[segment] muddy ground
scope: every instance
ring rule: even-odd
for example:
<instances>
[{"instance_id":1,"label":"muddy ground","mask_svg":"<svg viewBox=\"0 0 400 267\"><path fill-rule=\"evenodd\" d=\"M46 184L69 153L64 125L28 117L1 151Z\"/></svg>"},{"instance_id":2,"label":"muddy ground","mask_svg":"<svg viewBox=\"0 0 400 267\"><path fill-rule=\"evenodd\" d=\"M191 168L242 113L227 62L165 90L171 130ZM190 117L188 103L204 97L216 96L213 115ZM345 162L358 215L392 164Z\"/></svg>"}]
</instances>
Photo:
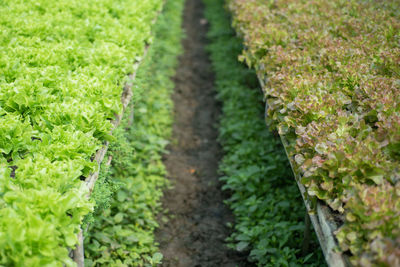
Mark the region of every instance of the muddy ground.
<instances>
[{"instance_id":1,"label":"muddy ground","mask_svg":"<svg viewBox=\"0 0 400 267\"><path fill-rule=\"evenodd\" d=\"M223 203L224 196L220 188L217 171L219 161L221 157L221 151L216 139L218 134L216 127L218 119L220 107L216 100L213 85L214 80L210 62L205 50L207 25L203 15L204 7L201 0L187 0L184 15L184 28L187 36L183 41L184 53L180 58L180 62L175 79L176 88L173 97L175 103L173 133L173 143L169 147L169 151L164 160L173 188L166 191L163 201L163 208L168 211L169 221L162 224L156 234L164 258L162 266L174 267L249 266L246 262L246 255L241 255L227 248L224 241L230 234L230 230L226 227L226 223L234 221L231 212Z\"/></svg>"}]
</instances>

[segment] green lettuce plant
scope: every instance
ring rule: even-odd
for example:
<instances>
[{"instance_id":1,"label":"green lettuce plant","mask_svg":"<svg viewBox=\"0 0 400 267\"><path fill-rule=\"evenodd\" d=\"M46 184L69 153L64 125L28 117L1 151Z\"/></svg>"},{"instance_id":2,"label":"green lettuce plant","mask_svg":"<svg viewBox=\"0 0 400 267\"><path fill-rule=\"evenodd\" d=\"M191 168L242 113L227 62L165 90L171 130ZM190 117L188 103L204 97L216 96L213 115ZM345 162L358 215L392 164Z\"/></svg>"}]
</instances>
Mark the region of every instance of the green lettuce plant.
<instances>
[{"instance_id":1,"label":"green lettuce plant","mask_svg":"<svg viewBox=\"0 0 400 267\"><path fill-rule=\"evenodd\" d=\"M68 255L68 248L73 248L77 243L77 234L83 217L93 209L94 203L86 198L87 190L82 180L98 168L92 157L105 141L114 139L110 136L111 121L121 110L120 98L127 74L132 73L134 63L141 59L145 46L151 42L151 25L163 4L161 0L136 1L116 0L85 1L7 1L0 1L0 93L0 265L11 266L74 266Z\"/></svg>"}]
</instances>

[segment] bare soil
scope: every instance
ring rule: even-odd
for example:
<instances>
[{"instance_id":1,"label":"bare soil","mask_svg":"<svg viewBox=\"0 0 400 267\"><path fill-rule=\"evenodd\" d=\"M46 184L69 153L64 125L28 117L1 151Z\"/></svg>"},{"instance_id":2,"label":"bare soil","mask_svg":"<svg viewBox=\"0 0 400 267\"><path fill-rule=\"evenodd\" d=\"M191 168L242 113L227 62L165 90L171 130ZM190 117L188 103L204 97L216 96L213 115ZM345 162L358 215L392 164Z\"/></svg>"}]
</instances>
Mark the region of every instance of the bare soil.
<instances>
[{"instance_id":1,"label":"bare soil","mask_svg":"<svg viewBox=\"0 0 400 267\"><path fill-rule=\"evenodd\" d=\"M169 151L164 160L173 188L166 191L163 201L163 208L168 211L170 219L166 222L162 222L156 234L164 258L162 266L174 267L249 266L246 260L246 255L241 255L234 251L227 248L224 240L229 236L230 231L225 224L233 221L233 217L229 209L223 203L224 195L221 190L217 170L219 161L221 157L221 151L216 139L218 134L216 127L220 108L215 98L215 93L213 87L214 78L208 56L205 50L207 23L203 16L204 7L201 0L187 0L184 15L184 28L187 36L183 41L184 53L180 58L180 62L175 79L176 88L173 97L175 108L174 112L175 120L173 127L173 139L177 141L169 146Z\"/></svg>"}]
</instances>

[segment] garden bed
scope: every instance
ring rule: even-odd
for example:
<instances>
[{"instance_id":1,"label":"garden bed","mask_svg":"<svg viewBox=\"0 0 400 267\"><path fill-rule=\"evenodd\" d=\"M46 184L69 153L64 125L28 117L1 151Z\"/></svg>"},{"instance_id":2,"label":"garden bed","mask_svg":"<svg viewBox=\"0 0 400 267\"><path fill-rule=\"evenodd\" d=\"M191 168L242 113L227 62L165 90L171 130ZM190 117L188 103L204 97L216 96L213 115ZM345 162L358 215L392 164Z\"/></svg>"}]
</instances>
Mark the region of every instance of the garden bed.
<instances>
[{"instance_id":1,"label":"garden bed","mask_svg":"<svg viewBox=\"0 0 400 267\"><path fill-rule=\"evenodd\" d=\"M314 224L329 263L334 264L335 255L349 255L350 264L367 266L372 265L397 266L400 262L400 233L399 158L398 154L399 140L399 81L400 51L398 44L400 25L399 3L395 1L335 1L319 0L303 2L293 1L272 1L268 2L235 0L228 0L228 6L233 15L233 23L246 47L240 59L256 70L261 82L267 104L267 125L279 132L306 202L311 201L310 213L315 213Z\"/></svg>"},{"instance_id":2,"label":"garden bed","mask_svg":"<svg viewBox=\"0 0 400 267\"><path fill-rule=\"evenodd\" d=\"M120 120L114 114L121 114L122 108L120 101L122 86L128 79L125 74L136 71L132 63L140 61L144 49L151 41L151 25L162 6L162 1L158 0L142 2L101 0L95 5L90 2L70 1L42 1L9 2L0 3L1 16L0 21L0 55L0 86L0 185L1 193L0 208L1 218L0 222L1 250L0 264L22 266L65 265L70 266L75 265L68 256L68 249L73 248L79 242L76 237L83 219L93 208L93 202L89 200L88 195L96 180L100 161L104 155L108 142L113 140L110 132ZM128 100L129 94L122 97Z\"/></svg>"},{"instance_id":3,"label":"garden bed","mask_svg":"<svg viewBox=\"0 0 400 267\"><path fill-rule=\"evenodd\" d=\"M116 114L116 118L111 122L113 126L110 134L112 134L112 131L118 127L122 119L123 115L131 101L133 94L132 88L136 75L138 67L139 68L142 61L145 57L150 46L146 46L142 59L134 64L134 73L128 75L128 81L125 85L121 97L122 112L120 114ZM109 146L109 141L106 141L101 149L98 150L94 156L94 160L97 164L97 171L92 173L85 179L85 183L87 187L88 191L87 197L89 200L96 184L97 179L99 178L99 174L101 167L101 165L108 150ZM86 225L86 231L80 230L78 236L78 244L74 250L70 254L74 261L78 267L84 267L84 247L83 243L84 239L84 231L85 233L90 225ZM111 156L108 160L107 165L110 165L112 159ZM133 109L130 111L133 112Z\"/></svg>"},{"instance_id":4,"label":"garden bed","mask_svg":"<svg viewBox=\"0 0 400 267\"><path fill-rule=\"evenodd\" d=\"M290 156L290 152L288 150L290 149L289 142L282 134L280 138L291 166L292 171L306 208L310 220L319 242L327 263L330 266L340 267L351 266L348 257L339 252L338 244L334 232L344 223L343 216L334 211L323 202L314 198L310 198L307 194L306 188L304 186L301 182L301 175L295 166L294 158ZM263 95L265 95L265 83L263 75L258 75L258 79L261 87ZM265 105L265 119L268 120L268 104ZM309 233L305 233L304 239L309 239ZM307 240L303 240L303 244L310 241Z\"/></svg>"}]
</instances>

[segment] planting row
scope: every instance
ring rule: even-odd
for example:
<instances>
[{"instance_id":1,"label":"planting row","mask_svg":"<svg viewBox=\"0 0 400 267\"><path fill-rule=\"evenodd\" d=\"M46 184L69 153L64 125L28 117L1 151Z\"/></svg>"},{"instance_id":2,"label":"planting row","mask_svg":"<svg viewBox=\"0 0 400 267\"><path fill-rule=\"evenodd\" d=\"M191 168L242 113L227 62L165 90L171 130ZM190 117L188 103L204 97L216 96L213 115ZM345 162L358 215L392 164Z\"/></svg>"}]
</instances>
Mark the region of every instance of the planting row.
<instances>
[{"instance_id":1,"label":"planting row","mask_svg":"<svg viewBox=\"0 0 400 267\"><path fill-rule=\"evenodd\" d=\"M222 103L222 112L219 129L219 141L222 147L224 155L219 167L224 185L222 189L230 191L231 195L226 202L233 211L235 218L233 233L228 240L231 247L239 251L249 254L249 260L260 266L324 266L324 260L314 235L312 241L310 253L301 247L305 226L303 222L306 212L284 151L279 139L273 136L266 128L264 117L264 107L255 72L248 69L236 60L242 49L241 40L235 37L235 33L230 26L230 19L223 7L224 1L206 0L206 16L211 25L208 36L210 41L208 48L211 57L212 65L216 75L216 87L218 98Z\"/></svg>"},{"instance_id":2,"label":"planting row","mask_svg":"<svg viewBox=\"0 0 400 267\"><path fill-rule=\"evenodd\" d=\"M134 117L126 116L121 125L115 132L116 140L111 144L108 156L112 156L112 164L108 171L104 165L103 174L96 185L93 195L97 202L98 206L94 213L92 218L88 218L90 226L85 236L85 266L155 266L159 264L162 258L154 238L154 231L158 224L155 216L160 210L160 199L163 190L167 184L165 168L161 159L170 136L172 120L172 104L171 95L174 85L170 78L174 75L178 55L181 51L180 41L182 36L181 25L183 6L183 0L167 0L162 13L157 20L154 31L155 37L148 54L139 69L135 81L133 101L134 108L126 112ZM103 201L109 199L107 203Z\"/></svg>"},{"instance_id":3,"label":"planting row","mask_svg":"<svg viewBox=\"0 0 400 267\"><path fill-rule=\"evenodd\" d=\"M298 1L292 0L286 1L228 0L228 6L234 17L233 25L243 38L246 48L241 57L250 66L255 68L260 79L265 83L264 90L268 105L269 124L278 129L280 135L289 141L288 151L295 168L302 174L301 182L306 187L308 195L322 200L333 210L337 212L344 223L335 234L342 252L350 253L352 264L367 266L373 265L396 266L400 260L400 178L399 174L400 122L400 52L400 6L398 1L330 1L326 0Z\"/></svg>"},{"instance_id":4,"label":"planting row","mask_svg":"<svg viewBox=\"0 0 400 267\"><path fill-rule=\"evenodd\" d=\"M77 234L83 217L93 209L94 203L87 199L87 189L82 180L97 169L97 164L92 157L105 141L113 139L110 132L115 114L121 112L121 93L127 74L136 71L132 68L134 61L139 61L145 47L151 40L151 25L162 6L162 0L137 1L113 0L88 1L40 1L1 1L0 7L0 135L0 264L8 266L51 266L75 265L68 256L68 250L77 244Z\"/></svg>"}]
</instances>

